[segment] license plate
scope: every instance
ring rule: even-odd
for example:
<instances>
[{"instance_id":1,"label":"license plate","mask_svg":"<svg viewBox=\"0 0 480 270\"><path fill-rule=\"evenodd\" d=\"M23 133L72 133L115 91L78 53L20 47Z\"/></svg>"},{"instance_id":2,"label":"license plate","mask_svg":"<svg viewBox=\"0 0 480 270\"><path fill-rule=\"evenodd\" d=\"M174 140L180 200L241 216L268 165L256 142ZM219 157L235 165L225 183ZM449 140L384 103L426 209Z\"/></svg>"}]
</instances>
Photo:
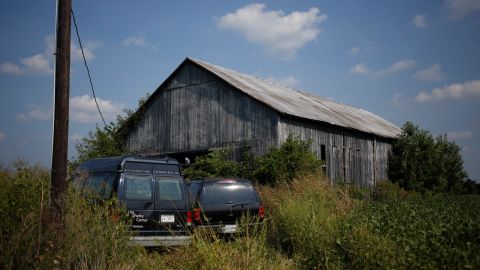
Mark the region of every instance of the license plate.
<instances>
[{"instance_id":1,"label":"license plate","mask_svg":"<svg viewBox=\"0 0 480 270\"><path fill-rule=\"evenodd\" d=\"M161 215L161 222L164 223L170 223L175 221L174 215Z\"/></svg>"},{"instance_id":2,"label":"license plate","mask_svg":"<svg viewBox=\"0 0 480 270\"><path fill-rule=\"evenodd\" d=\"M226 226L222 227L222 232L225 233L233 233L237 231L237 225L224 225Z\"/></svg>"}]
</instances>

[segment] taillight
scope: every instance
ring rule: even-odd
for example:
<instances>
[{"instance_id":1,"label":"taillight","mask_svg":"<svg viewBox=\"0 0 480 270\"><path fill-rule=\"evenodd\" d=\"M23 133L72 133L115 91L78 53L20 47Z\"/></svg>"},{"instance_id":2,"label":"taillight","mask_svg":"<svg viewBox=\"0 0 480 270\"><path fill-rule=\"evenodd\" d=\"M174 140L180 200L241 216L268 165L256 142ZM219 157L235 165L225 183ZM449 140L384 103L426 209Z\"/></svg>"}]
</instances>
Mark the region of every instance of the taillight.
<instances>
[{"instance_id":1,"label":"taillight","mask_svg":"<svg viewBox=\"0 0 480 270\"><path fill-rule=\"evenodd\" d=\"M201 210L200 208L196 208L194 212L194 220L197 221L201 221Z\"/></svg>"},{"instance_id":2,"label":"taillight","mask_svg":"<svg viewBox=\"0 0 480 270\"><path fill-rule=\"evenodd\" d=\"M191 226L192 224L192 213L191 211L187 211L186 216L186 224L187 226Z\"/></svg>"},{"instance_id":3,"label":"taillight","mask_svg":"<svg viewBox=\"0 0 480 270\"><path fill-rule=\"evenodd\" d=\"M258 211L258 215L260 219L263 219L265 215L265 210L263 206L260 206Z\"/></svg>"}]
</instances>

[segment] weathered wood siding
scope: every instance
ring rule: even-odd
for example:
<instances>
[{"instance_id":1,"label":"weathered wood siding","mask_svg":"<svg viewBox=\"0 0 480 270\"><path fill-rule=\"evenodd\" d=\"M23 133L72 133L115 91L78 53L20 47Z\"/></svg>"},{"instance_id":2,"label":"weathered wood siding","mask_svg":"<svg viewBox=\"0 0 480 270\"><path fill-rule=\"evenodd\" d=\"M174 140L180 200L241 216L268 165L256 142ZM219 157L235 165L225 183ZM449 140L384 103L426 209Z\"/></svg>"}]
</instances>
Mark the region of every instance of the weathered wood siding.
<instances>
[{"instance_id":1,"label":"weathered wood siding","mask_svg":"<svg viewBox=\"0 0 480 270\"><path fill-rule=\"evenodd\" d=\"M130 152L149 156L168 154L203 152L231 145L237 150L233 153L237 159L242 148L247 147L253 154L263 154L273 145L280 146L287 138L291 134L303 140L312 140L311 147L319 159L324 158L326 172L330 180L335 183L349 183L361 186L373 186L378 182L388 178L388 159L391 148L391 142L374 135L320 122L282 114L251 97L210 72L189 61L185 61L154 93L145 106L145 112L137 127L130 130L127 146Z\"/></svg>"},{"instance_id":2,"label":"weathered wood siding","mask_svg":"<svg viewBox=\"0 0 480 270\"><path fill-rule=\"evenodd\" d=\"M387 180L388 178L388 169L389 157L391 153L392 149L392 143L390 140L378 139L377 137L376 141L375 152L375 172L376 180L378 181Z\"/></svg>"},{"instance_id":3,"label":"weathered wood siding","mask_svg":"<svg viewBox=\"0 0 480 270\"><path fill-rule=\"evenodd\" d=\"M388 159L388 155L391 150L391 143L386 140L380 139L372 135L359 132L330 125L286 116L281 116L279 122L279 144L285 141L289 134L304 140L312 140L311 150L315 152L318 158L321 159L322 144L325 150L325 159L327 175L332 182L337 183L348 183L360 186L373 186L379 181L387 179Z\"/></svg>"},{"instance_id":4,"label":"weathered wood siding","mask_svg":"<svg viewBox=\"0 0 480 270\"><path fill-rule=\"evenodd\" d=\"M145 113L136 128L130 131L128 142L128 149L132 152L145 155L154 155L183 152L202 151L229 145L250 147L253 153L264 153L268 147L277 143L277 126L278 116L277 112L244 94L205 70L188 62L178 68L169 79L162 84L145 108Z\"/></svg>"}]
</instances>

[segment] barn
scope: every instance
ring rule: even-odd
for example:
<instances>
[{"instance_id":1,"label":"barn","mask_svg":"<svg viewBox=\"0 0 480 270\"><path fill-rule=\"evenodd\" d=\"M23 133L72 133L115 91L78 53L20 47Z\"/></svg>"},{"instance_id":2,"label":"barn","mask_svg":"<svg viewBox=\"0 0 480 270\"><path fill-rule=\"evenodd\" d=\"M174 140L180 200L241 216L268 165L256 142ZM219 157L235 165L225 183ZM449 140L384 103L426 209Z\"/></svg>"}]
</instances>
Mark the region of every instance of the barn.
<instances>
[{"instance_id":1,"label":"barn","mask_svg":"<svg viewBox=\"0 0 480 270\"><path fill-rule=\"evenodd\" d=\"M263 154L272 146L280 146L290 134L304 140L312 140L311 146L318 158L324 161L326 172L330 180L335 183L349 183L361 186L373 186L379 181L387 179L388 159L393 140L402 132L397 126L370 112L305 92L296 90L259 78L195 59L186 58L173 72L152 94L140 109L142 113L136 126L128 130L127 148L130 152L148 156L171 155L178 158L193 157L221 147L232 146L237 153L246 148L254 154Z\"/></svg>"}]
</instances>

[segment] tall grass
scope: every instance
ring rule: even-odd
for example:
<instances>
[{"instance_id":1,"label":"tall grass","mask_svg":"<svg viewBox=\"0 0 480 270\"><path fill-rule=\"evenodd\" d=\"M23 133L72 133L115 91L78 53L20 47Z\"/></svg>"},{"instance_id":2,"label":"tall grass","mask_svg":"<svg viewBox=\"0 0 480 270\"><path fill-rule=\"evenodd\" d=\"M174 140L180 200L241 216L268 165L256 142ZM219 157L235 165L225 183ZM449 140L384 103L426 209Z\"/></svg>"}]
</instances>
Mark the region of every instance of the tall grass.
<instances>
[{"instance_id":1,"label":"tall grass","mask_svg":"<svg viewBox=\"0 0 480 270\"><path fill-rule=\"evenodd\" d=\"M209 231L203 231L194 235L193 242L191 246L175 250L172 252L160 255L154 254L156 264L159 264L168 269L250 269L295 269L292 261L270 247L267 242L266 226L260 225L257 227L249 230L241 235L236 235L225 237L221 237Z\"/></svg>"},{"instance_id":2,"label":"tall grass","mask_svg":"<svg viewBox=\"0 0 480 270\"><path fill-rule=\"evenodd\" d=\"M88 204L71 190L68 195L66 230L61 240L55 229L49 226L48 201L50 187L48 171L37 165L30 165L24 162L16 162L11 170L0 164L0 269L180 269L426 269L449 268L479 269L480 265L480 196L423 195L413 192L406 192L395 185L384 182L372 191L343 185L332 186L321 173L299 176L289 183L283 182L275 186L262 186L258 188L267 210L267 218L263 225L235 237L224 239L208 232L194 234L192 246L159 250L147 250L127 244L131 233L125 224L108 218L115 201L100 205Z\"/></svg>"},{"instance_id":3,"label":"tall grass","mask_svg":"<svg viewBox=\"0 0 480 270\"><path fill-rule=\"evenodd\" d=\"M339 237L341 222L356 204L348 195L348 190L338 186L331 186L321 172L311 175L298 177L290 184L283 184L275 188L269 187L260 188L260 192L272 218L269 236L269 241L272 246L293 258L298 268L310 269L317 268L342 268L341 259L335 246Z\"/></svg>"},{"instance_id":4,"label":"tall grass","mask_svg":"<svg viewBox=\"0 0 480 270\"><path fill-rule=\"evenodd\" d=\"M50 269L55 268L86 269L135 269L136 258L144 252L141 248L128 246L129 232L125 224L113 221L109 217L111 205L89 205L77 194L70 190L68 196L65 234L60 234L50 225L49 208L49 192L50 188L49 173L46 169L38 165L31 166L24 162L16 162L11 170L3 169L0 174L0 213L2 220L0 227L0 269Z\"/></svg>"},{"instance_id":5,"label":"tall grass","mask_svg":"<svg viewBox=\"0 0 480 270\"><path fill-rule=\"evenodd\" d=\"M306 269L399 269L480 268L480 196L456 196L436 194L423 195L413 192L407 192L395 185L387 182L380 184L376 189L369 191L350 186L331 186L321 174L297 177L291 184L284 184L274 188L270 187L260 188L263 199L270 211L271 219L268 236L269 244L277 250L293 259L297 268Z\"/></svg>"}]
</instances>

